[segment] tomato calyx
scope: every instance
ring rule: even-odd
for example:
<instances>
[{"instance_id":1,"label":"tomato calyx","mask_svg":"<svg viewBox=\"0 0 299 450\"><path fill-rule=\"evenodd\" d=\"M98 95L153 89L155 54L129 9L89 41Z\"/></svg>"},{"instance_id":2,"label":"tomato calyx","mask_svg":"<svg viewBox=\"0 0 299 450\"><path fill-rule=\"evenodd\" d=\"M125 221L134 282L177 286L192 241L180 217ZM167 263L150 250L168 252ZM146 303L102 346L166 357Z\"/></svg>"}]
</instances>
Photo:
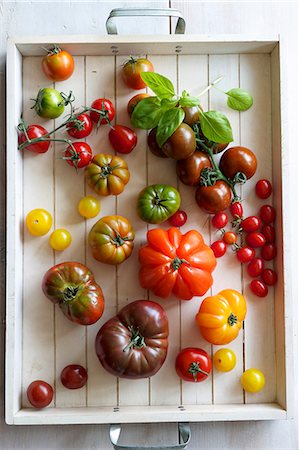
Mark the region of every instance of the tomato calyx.
<instances>
[{"instance_id":1,"label":"tomato calyx","mask_svg":"<svg viewBox=\"0 0 299 450\"><path fill-rule=\"evenodd\" d=\"M131 336L130 339L131 339L129 343L123 348L123 352L136 348L141 349L141 348L146 347L145 341L143 336L141 335L138 326L135 330L134 326L129 326L128 328L130 332Z\"/></svg>"},{"instance_id":2,"label":"tomato calyx","mask_svg":"<svg viewBox=\"0 0 299 450\"><path fill-rule=\"evenodd\" d=\"M105 107L104 98L102 101L101 109L97 109L92 107L84 107L85 111L91 111L97 113L99 116L99 118L96 124L96 128L97 130L99 129L103 119L105 119L111 128L113 128L111 121L109 117L109 112Z\"/></svg>"},{"instance_id":3,"label":"tomato calyx","mask_svg":"<svg viewBox=\"0 0 299 450\"><path fill-rule=\"evenodd\" d=\"M113 171L119 167L119 165L114 166L112 167L108 164L106 165L101 167L101 173L99 175L100 178L107 178Z\"/></svg>"},{"instance_id":4,"label":"tomato calyx","mask_svg":"<svg viewBox=\"0 0 299 450\"><path fill-rule=\"evenodd\" d=\"M192 374L195 382L197 382L197 374L200 373L201 373L207 376L209 375L208 373L200 368L200 362L198 361L192 361L189 367L188 372Z\"/></svg>"},{"instance_id":5,"label":"tomato calyx","mask_svg":"<svg viewBox=\"0 0 299 450\"><path fill-rule=\"evenodd\" d=\"M41 48L46 51L48 55L49 56L58 54L62 51L60 47L58 45L54 44L52 48L48 49L44 47Z\"/></svg>"},{"instance_id":6,"label":"tomato calyx","mask_svg":"<svg viewBox=\"0 0 299 450\"><path fill-rule=\"evenodd\" d=\"M176 256L172 261L172 263L171 263L173 271L174 271L178 270L180 266L184 263L189 264L185 259L181 259Z\"/></svg>"},{"instance_id":7,"label":"tomato calyx","mask_svg":"<svg viewBox=\"0 0 299 450\"><path fill-rule=\"evenodd\" d=\"M238 320L237 316L232 313L231 313L228 318L227 321L227 323L230 325L228 326L232 326L235 325L238 321Z\"/></svg>"},{"instance_id":8,"label":"tomato calyx","mask_svg":"<svg viewBox=\"0 0 299 450\"><path fill-rule=\"evenodd\" d=\"M125 244L125 241L127 241L131 239L124 237L123 239L119 233L115 231L116 236L115 237L111 239L111 242L115 245L117 246L115 247L119 247Z\"/></svg>"},{"instance_id":9,"label":"tomato calyx","mask_svg":"<svg viewBox=\"0 0 299 450\"><path fill-rule=\"evenodd\" d=\"M68 286L63 292L63 300L61 300L65 303L69 302L75 299L78 294L81 290L81 287L79 286Z\"/></svg>"}]
</instances>

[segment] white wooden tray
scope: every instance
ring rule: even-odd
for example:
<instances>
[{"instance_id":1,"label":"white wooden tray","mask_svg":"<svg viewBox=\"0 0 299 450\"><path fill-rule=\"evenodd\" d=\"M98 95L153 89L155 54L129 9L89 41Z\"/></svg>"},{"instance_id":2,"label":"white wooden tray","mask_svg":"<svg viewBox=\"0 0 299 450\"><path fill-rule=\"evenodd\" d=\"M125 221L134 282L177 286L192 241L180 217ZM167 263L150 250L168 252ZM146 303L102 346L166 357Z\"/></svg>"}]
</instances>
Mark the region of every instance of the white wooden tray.
<instances>
[{"instance_id":1,"label":"white wooden tray","mask_svg":"<svg viewBox=\"0 0 299 450\"><path fill-rule=\"evenodd\" d=\"M292 270L290 242L283 241L283 236L288 230L288 193L284 188L288 175L288 147L283 135L283 117L281 106L283 91L279 37L259 38L236 36L228 37L188 36L106 36L59 36L12 39L8 46L7 73L7 331L6 364L6 421L10 424L45 424L139 422L166 422L285 419L291 409L291 309L290 275ZM82 195L94 193L84 184L83 172L78 174L59 158L64 147L57 143L45 155L18 153L16 128L22 111L27 123L40 123L49 129L60 122L40 119L29 109L39 88L51 85L40 69L42 48L55 43L75 55L76 68L73 76L65 82L54 84L58 90L73 91L76 97L76 106L89 105L94 99L105 96L116 104L116 122L131 126L126 110L127 101L137 92L128 89L121 80L120 69L128 55L146 54L153 63L156 71L170 78L179 91L186 89L195 96L212 80L223 74L222 90L240 86L252 93L254 106L241 114L226 107L224 96L215 90L208 93L201 99L204 107L225 112L232 123L235 144L248 147L255 152L259 162L256 176L242 188L245 215L255 214L261 203L254 194L254 184L260 178L271 178L274 189L273 204L277 210L278 255L274 265L280 277L277 285L264 300L254 297L248 288L249 278L230 251L218 261L212 294L224 288L233 288L243 292L247 300L248 312L244 327L238 338L228 346L237 354L237 367L230 373L214 372L205 382L196 384L181 382L174 370L175 356L183 346L196 346L206 349L212 355L218 349L204 341L195 325L194 317L202 299L196 298L189 302L181 302L174 298L161 300L141 289L138 282L138 249L145 240L147 225L138 218L135 208L137 194L145 185L162 182L178 186L182 197L182 207L190 216L183 230L195 228L201 231L208 243L217 238L208 216L196 207L193 189L180 183L176 177L174 161L157 159L147 149L145 131L138 131L138 147L126 157L132 177L121 196L101 199L101 216L118 213L131 220L136 231L136 245L133 255L123 264L116 268L98 263L93 259L86 244L86 236L96 219L84 222L75 208ZM115 378L104 371L97 359L94 349L95 336L100 326L127 302L149 297L162 304L168 315L170 326L170 347L166 363L154 378L133 381ZM40 285L42 276L53 264L73 259L86 264L94 273L105 294L106 304L104 315L97 324L86 328L71 323L43 296ZM48 237L31 237L23 225L25 216L32 208L43 207L53 214L54 226L68 228L73 236L73 244L62 253L53 253L48 246ZM40 410L31 409L26 397L26 387L34 379L43 379L55 387L55 397L50 407ZM78 363L88 367L89 379L86 387L75 391L65 390L58 378L63 367L71 363ZM239 382L243 369L257 367L265 373L267 382L264 390L257 394L244 394ZM108 129L104 126L87 138L95 153L112 151L107 137Z\"/></svg>"}]
</instances>

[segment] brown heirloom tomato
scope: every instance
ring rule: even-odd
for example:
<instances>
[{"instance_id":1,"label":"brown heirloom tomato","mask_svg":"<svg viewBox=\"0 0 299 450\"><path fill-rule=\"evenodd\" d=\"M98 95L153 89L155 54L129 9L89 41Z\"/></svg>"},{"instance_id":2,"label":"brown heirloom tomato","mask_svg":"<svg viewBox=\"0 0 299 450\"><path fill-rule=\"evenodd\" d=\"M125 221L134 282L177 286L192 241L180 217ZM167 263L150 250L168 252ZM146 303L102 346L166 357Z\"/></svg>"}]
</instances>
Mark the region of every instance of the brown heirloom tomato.
<instances>
[{"instance_id":1,"label":"brown heirloom tomato","mask_svg":"<svg viewBox=\"0 0 299 450\"><path fill-rule=\"evenodd\" d=\"M148 135L147 142L148 142L148 146L150 150L155 156L163 158L167 158L168 157L162 150L158 145L156 141L156 136L157 128L153 128Z\"/></svg>"},{"instance_id":2,"label":"brown heirloom tomato","mask_svg":"<svg viewBox=\"0 0 299 450\"><path fill-rule=\"evenodd\" d=\"M120 157L108 154L96 154L89 165L85 168L85 177L90 187L99 195L105 196L112 195L119 195L124 189L130 178L130 174L127 163Z\"/></svg>"},{"instance_id":3,"label":"brown heirloom tomato","mask_svg":"<svg viewBox=\"0 0 299 450\"><path fill-rule=\"evenodd\" d=\"M133 250L135 234L128 220L122 216L116 215L104 217L97 221L89 232L88 241L91 248L92 254L95 259L101 262L114 265L119 264L126 260L131 254Z\"/></svg>"},{"instance_id":4,"label":"brown heirloom tomato","mask_svg":"<svg viewBox=\"0 0 299 450\"><path fill-rule=\"evenodd\" d=\"M223 174L228 178L232 180L237 173L241 172L245 174L247 179L249 179L255 174L257 166L257 160L255 154L247 148L238 146L229 148L221 157L219 167Z\"/></svg>"},{"instance_id":5,"label":"brown heirloom tomato","mask_svg":"<svg viewBox=\"0 0 299 450\"><path fill-rule=\"evenodd\" d=\"M168 320L164 309L158 304L152 301L138 300L127 305L101 327L96 337L95 345L97 355L103 367L110 373L118 377L132 379L144 378L152 376L161 368L166 358L168 346Z\"/></svg>"},{"instance_id":6,"label":"brown heirloom tomato","mask_svg":"<svg viewBox=\"0 0 299 450\"><path fill-rule=\"evenodd\" d=\"M199 186L196 191L196 201L199 207L209 213L214 214L221 211L224 211L230 206L232 194L230 187L223 181L219 180L212 186Z\"/></svg>"},{"instance_id":7,"label":"brown heirloom tomato","mask_svg":"<svg viewBox=\"0 0 299 450\"><path fill-rule=\"evenodd\" d=\"M176 169L177 175L181 181L185 184L190 186L194 186L199 185L201 172L204 168L211 167L211 163L209 158L207 154L198 150L194 150L196 151L189 157L183 160L177 161L176 165Z\"/></svg>"},{"instance_id":8,"label":"brown heirloom tomato","mask_svg":"<svg viewBox=\"0 0 299 450\"><path fill-rule=\"evenodd\" d=\"M42 280L42 289L47 298L51 300L54 304L58 304L63 313L69 320L82 325L90 325L96 322L102 315L104 308L104 299L101 287L97 284L91 271L84 265L77 262L65 262L54 266L47 271Z\"/></svg>"},{"instance_id":9,"label":"brown heirloom tomato","mask_svg":"<svg viewBox=\"0 0 299 450\"><path fill-rule=\"evenodd\" d=\"M195 123L199 122L199 108L196 106L192 106L194 107L185 107L181 108L185 111L184 123L186 123L190 126L194 125Z\"/></svg>"},{"instance_id":10,"label":"brown heirloom tomato","mask_svg":"<svg viewBox=\"0 0 299 450\"><path fill-rule=\"evenodd\" d=\"M192 155L196 148L196 141L194 132L190 126L185 123L182 123L163 145L162 150L166 155L174 159L178 160L185 159Z\"/></svg>"}]
</instances>

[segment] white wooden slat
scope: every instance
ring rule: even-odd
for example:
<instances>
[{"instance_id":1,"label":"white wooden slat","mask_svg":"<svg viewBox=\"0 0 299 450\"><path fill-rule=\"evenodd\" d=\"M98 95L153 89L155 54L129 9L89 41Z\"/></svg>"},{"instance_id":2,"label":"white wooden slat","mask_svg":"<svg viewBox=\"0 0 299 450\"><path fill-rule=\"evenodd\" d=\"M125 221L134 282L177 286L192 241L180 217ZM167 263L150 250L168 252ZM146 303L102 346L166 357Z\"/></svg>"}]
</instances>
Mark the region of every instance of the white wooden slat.
<instances>
[{"instance_id":1,"label":"white wooden slat","mask_svg":"<svg viewBox=\"0 0 299 450\"><path fill-rule=\"evenodd\" d=\"M29 234L28 230L24 226L23 271L24 282L23 299L23 403L24 407L29 405L26 394L27 386L36 379L41 379L49 383L53 386L55 382L54 365L54 329L53 322L54 306L44 295L41 289L42 276L54 264L53 253L48 244L48 236L35 237ZM54 157L53 145L46 154L34 154L28 151L24 150L24 186L23 190L24 200L23 221L31 209L40 208L46 209L53 217L54 209L53 170ZM41 57L29 57L23 59L23 108L24 120L28 123L40 123L48 130L52 129L53 121L42 119L35 114L34 110L30 109L33 102L29 99L36 98L39 88L51 86L51 82L45 78L41 69Z\"/></svg>"},{"instance_id":2,"label":"white wooden slat","mask_svg":"<svg viewBox=\"0 0 299 450\"><path fill-rule=\"evenodd\" d=\"M252 94L254 101L252 108L241 114L241 141L242 145L251 149L256 155L258 162L257 172L253 178L243 186L244 210L244 216L257 214L261 205L271 203L271 199L261 200L256 197L254 187L255 183L262 178L272 179L271 126L271 96L270 55L240 55L240 85ZM275 349L274 310L274 288L269 288L268 297L260 298L253 295L249 287L250 278L244 270L244 292L247 300L248 310L245 326L245 369L253 367L260 369L265 374L266 382L265 388L260 392L255 394L245 393L245 401L249 403L270 402L276 398ZM276 239L282 239L278 235ZM267 262L266 267L271 266Z\"/></svg>"},{"instance_id":3,"label":"white wooden slat","mask_svg":"<svg viewBox=\"0 0 299 450\"><path fill-rule=\"evenodd\" d=\"M98 359L94 350L94 344L96 335L101 326L116 313L117 298L116 289L116 270L114 266L103 264L97 261L92 256L87 243L86 264L92 270L99 285L102 287L105 299L105 309L102 318L95 324L88 327L87 332L87 362L89 378L87 388L87 400L88 406L111 405L117 405L117 382L116 378L106 372L102 367ZM106 97L115 103L114 69L114 57L92 57L86 56L86 103L89 107L95 99ZM87 140L93 150L93 154L102 153L109 153L113 152L108 139L108 133L109 129L108 125L101 125L97 133L95 127ZM86 195L92 195L99 198L101 205L101 210L97 218L86 220L86 239L88 239L88 234L94 223L102 217L116 213L116 201L113 196L103 197L99 197L90 187L86 185Z\"/></svg>"},{"instance_id":4,"label":"white wooden slat","mask_svg":"<svg viewBox=\"0 0 299 450\"><path fill-rule=\"evenodd\" d=\"M213 399L214 403L243 403L243 392L240 384L239 379L243 371L243 333L241 329L238 337L232 342L224 346L213 346L213 356L219 348L225 347L233 350L236 355L237 363L233 371L225 373L213 369ZM242 274L243 268L230 247L231 246L227 246L227 253L222 257L217 259L217 267L214 273L214 283L212 287L213 296L223 289L234 289L242 293ZM239 55L210 55L209 60L209 83L221 76L225 76L222 81L216 86L221 90L226 91L239 86ZM231 124L233 132L234 141L228 145L231 147L240 144L239 121L239 113L227 107L227 96L222 92L216 89L210 89L210 96L209 109L221 112L227 116ZM221 239L221 233L211 226L211 242ZM225 228L227 231L232 229L231 222L232 218L228 210L229 222ZM219 153L216 159L220 159L223 153ZM236 191L240 193L239 186L236 186Z\"/></svg>"}]
</instances>

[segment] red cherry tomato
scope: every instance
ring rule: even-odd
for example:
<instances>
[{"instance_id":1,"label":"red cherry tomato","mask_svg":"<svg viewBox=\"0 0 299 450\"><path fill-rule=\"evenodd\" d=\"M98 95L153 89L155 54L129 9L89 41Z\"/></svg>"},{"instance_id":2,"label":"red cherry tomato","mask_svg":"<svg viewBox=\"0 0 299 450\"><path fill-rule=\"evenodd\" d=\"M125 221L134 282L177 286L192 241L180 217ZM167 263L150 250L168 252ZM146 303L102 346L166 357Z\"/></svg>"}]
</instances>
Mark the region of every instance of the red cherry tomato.
<instances>
[{"instance_id":1,"label":"red cherry tomato","mask_svg":"<svg viewBox=\"0 0 299 450\"><path fill-rule=\"evenodd\" d=\"M250 284L250 288L253 293L257 296L259 297L263 297L267 296L268 292L268 288L264 282L260 280L252 280Z\"/></svg>"},{"instance_id":2,"label":"red cherry tomato","mask_svg":"<svg viewBox=\"0 0 299 450\"><path fill-rule=\"evenodd\" d=\"M274 208L270 205L264 205L260 208L259 215L261 219L264 223L269 224L275 221L276 216L276 212Z\"/></svg>"},{"instance_id":3,"label":"red cherry tomato","mask_svg":"<svg viewBox=\"0 0 299 450\"><path fill-rule=\"evenodd\" d=\"M230 205L230 211L234 219L241 218L243 217L243 207L241 203L239 202L235 202Z\"/></svg>"},{"instance_id":4,"label":"red cherry tomato","mask_svg":"<svg viewBox=\"0 0 299 450\"><path fill-rule=\"evenodd\" d=\"M218 258L223 256L226 252L226 247L227 249L225 242L221 240L218 240L211 244L211 246L210 246L213 251L215 257Z\"/></svg>"},{"instance_id":5,"label":"red cherry tomato","mask_svg":"<svg viewBox=\"0 0 299 450\"><path fill-rule=\"evenodd\" d=\"M208 376L211 370L212 365L211 360L208 354L203 350L199 348L185 348L178 354L176 359L175 364L176 371L179 377L183 380L191 382L200 382L205 380Z\"/></svg>"},{"instance_id":6,"label":"red cherry tomato","mask_svg":"<svg viewBox=\"0 0 299 450\"><path fill-rule=\"evenodd\" d=\"M110 129L109 134L109 139L111 144L115 151L122 154L127 154L131 152L136 146L137 142L137 136L135 132L129 128L125 126L116 124Z\"/></svg>"},{"instance_id":7,"label":"red cherry tomato","mask_svg":"<svg viewBox=\"0 0 299 450\"><path fill-rule=\"evenodd\" d=\"M35 407L36 408L43 408L49 405L51 402L53 398L53 388L49 384L44 381L40 380L35 380L37 381L33 381L28 387L27 390L27 397L31 405Z\"/></svg>"},{"instance_id":8,"label":"red cherry tomato","mask_svg":"<svg viewBox=\"0 0 299 450\"><path fill-rule=\"evenodd\" d=\"M276 239L276 234L275 229L273 226L266 224L262 226L261 232L264 236L266 241L266 243L274 243Z\"/></svg>"},{"instance_id":9,"label":"red cherry tomato","mask_svg":"<svg viewBox=\"0 0 299 450\"><path fill-rule=\"evenodd\" d=\"M264 283L270 286L275 285L277 281L277 274L274 270L270 269L264 269L261 275L261 277Z\"/></svg>"},{"instance_id":10,"label":"red cherry tomato","mask_svg":"<svg viewBox=\"0 0 299 450\"><path fill-rule=\"evenodd\" d=\"M229 231L224 233L222 238L225 243L229 245L236 243L237 239L237 235L233 231Z\"/></svg>"},{"instance_id":11,"label":"red cherry tomato","mask_svg":"<svg viewBox=\"0 0 299 450\"><path fill-rule=\"evenodd\" d=\"M262 199L266 199L267 198L271 195L272 191L272 186L269 180L265 179L261 179L256 183L255 190L257 196Z\"/></svg>"},{"instance_id":12,"label":"red cherry tomato","mask_svg":"<svg viewBox=\"0 0 299 450\"><path fill-rule=\"evenodd\" d=\"M215 214L212 219L212 225L217 229L221 229L225 227L227 225L228 221L228 215L224 212L219 212Z\"/></svg>"},{"instance_id":13,"label":"red cherry tomato","mask_svg":"<svg viewBox=\"0 0 299 450\"><path fill-rule=\"evenodd\" d=\"M261 255L264 260L267 261L273 260L276 256L277 252L277 249L275 245L271 243L266 243L263 247L261 251Z\"/></svg>"},{"instance_id":14,"label":"red cherry tomato","mask_svg":"<svg viewBox=\"0 0 299 450\"><path fill-rule=\"evenodd\" d=\"M237 259L242 263L247 263L251 261L255 256L255 251L253 248L246 246L242 246L236 253Z\"/></svg>"},{"instance_id":15,"label":"red cherry tomato","mask_svg":"<svg viewBox=\"0 0 299 450\"><path fill-rule=\"evenodd\" d=\"M241 222L241 227L243 231L248 232L252 232L256 231L260 228L261 224L261 220L256 216L250 216L246 218Z\"/></svg>"},{"instance_id":16,"label":"red cherry tomato","mask_svg":"<svg viewBox=\"0 0 299 450\"><path fill-rule=\"evenodd\" d=\"M257 277L262 274L262 273L264 269L264 261L260 258L256 257L258 258L253 258L249 263L247 267L247 271L250 277L254 278Z\"/></svg>"},{"instance_id":17,"label":"red cherry tomato","mask_svg":"<svg viewBox=\"0 0 299 450\"><path fill-rule=\"evenodd\" d=\"M66 388L71 389L77 389L83 387L86 383L88 378L86 369L80 365L74 364L65 367L62 371L60 377L62 383Z\"/></svg>"},{"instance_id":18,"label":"red cherry tomato","mask_svg":"<svg viewBox=\"0 0 299 450\"><path fill-rule=\"evenodd\" d=\"M266 241L264 236L259 232L251 232L246 235L246 244L251 247L256 248L264 246Z\"/></svg>"},{"instance_id":19,"label":"red cherry tomato","mask_svg":"<svg viewBox=\"0 0 299 450\"><path fill-rule=\"evenodd\" d=\"M47 134L48 134L48 132L45 128L41 126L36 124L33 124L26 127L26 131L29 139L31 140L36 138L40 138ZM42 142L37 142L29 145L24 148L25 149L32 152L37 153L44 153L48 151L50 145L50 141L40 141ZM27 140L26 136L24 132L20 131L18 138L18 141L19 145L27 141Z\"/></svg>"},{"instance_id":20,"label":"red cherry tomato","mask_svg":"<svg viewBox=\"0 0 299 450\"><path fill-rule=\"evenodd\" d=\"M90 111L90 116L93 122L97 124L97 126L111 122L114 118L115 114L115 110L113 104L109 99L103 98L99 98L94 101L91 105L91 107L100 111L100 113L99 113L95 111Z\"/></svg>"},{"instance_id":21,"label":"red cherry tomato","mask_svg":"<svg viewBox=\"0 0 299 450\"><path fill-rule=\"evenodd\" d=\"M64 158L67 162L70 165L76 168L82 168L88 165L90 161L92 158L92 151L89 145L85 142L73 142L73 146L75 150L73 150L71 146L68 146L65 152L65 154Z\"/></svg>"},{"instance_id":22,"label":"red cherry tomato","mask_svg":"<svg viewBox=\"0 0 299 450\"><path fill-rule=\"evenodd\" d=\"M69 135L77 139L81 139L86 137L91 133L92 129L92 122L90 116L87 114L83 113L76 116L76 121L72 122L69 122L67 126L67 131Z\"/></svg>"},{"instance_id":23,"label":"red cherry tomato","mask_svg":"<svg viewBox=\"0 0 299 450\"><path fill-rule=\"evenodd\" d=\"M174 215L170 217L169 222L172 226L176 227L180 227L184 225L186 223L187 219L187 215L185 211L179 210L174 214Z\"/></svg>"}]
</instances>

